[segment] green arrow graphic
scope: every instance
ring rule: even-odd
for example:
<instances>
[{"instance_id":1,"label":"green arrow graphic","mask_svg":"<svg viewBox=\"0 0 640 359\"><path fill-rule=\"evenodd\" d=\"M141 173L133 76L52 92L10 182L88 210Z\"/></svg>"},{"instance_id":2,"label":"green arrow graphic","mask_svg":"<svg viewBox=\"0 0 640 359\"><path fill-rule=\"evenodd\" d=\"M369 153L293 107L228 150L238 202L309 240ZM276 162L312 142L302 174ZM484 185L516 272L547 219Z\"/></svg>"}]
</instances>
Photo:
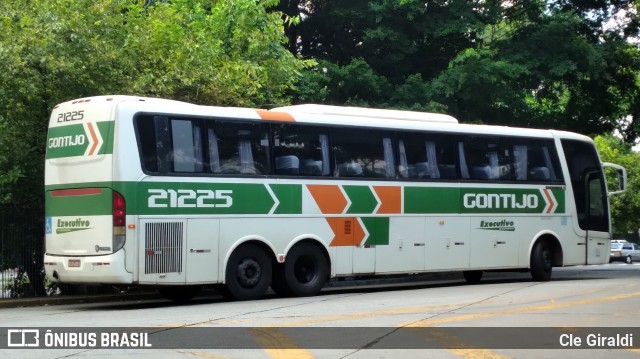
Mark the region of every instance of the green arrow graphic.
<instances>
[{"instance_id":1,"label":"green arrow graphic","mask_svg":"<svg viewBox=\"0 0 640 359\"><path fill-rule=\"evenodd\" d=\"M349 207L346 213L349 214L369 214L373 212L377 206L378 202L373 194L371 190L368 186L351 186L347 185L342 187L352 203Z\"/></svg>"}]
</instances>

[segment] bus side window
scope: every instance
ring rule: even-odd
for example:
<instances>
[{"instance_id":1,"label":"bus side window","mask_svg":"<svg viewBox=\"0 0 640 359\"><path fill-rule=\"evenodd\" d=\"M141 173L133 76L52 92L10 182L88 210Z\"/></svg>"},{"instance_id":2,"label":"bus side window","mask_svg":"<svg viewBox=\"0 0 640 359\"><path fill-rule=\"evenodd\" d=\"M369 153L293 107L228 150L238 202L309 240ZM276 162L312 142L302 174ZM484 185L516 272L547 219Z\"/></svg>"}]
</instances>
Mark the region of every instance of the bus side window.
<instances>
[{"instance_id":1,"label":"bus side window","mask_svg":"<svg viewBox=\"0 0 640 359\"><path fill-rule=\"evenodd\" d=\"M144 116L140 116L136 118L135 126L139 144L139 150L142 169L147 172L158 173L158 157L155 122L153 117Z\"/></svg>"},{"instance_id":2,"label":"bus side window","mask_svg":"<svg viewBox=\"0 0 640 359\"><path fill-rule=\"evenodd\" d=\"M562 181L561 171L559 171L557 155L555 151L555 147L551 141L537 141L531 140L518 143L513 145L515 176L516 181L543 182L555 182Z\"/></svg>"},{"instance_id":3,"label":"bus side window","mask_svg":"<svg viewBox=\"0 0 640 359\"><path fill-rule=\"evenodd\" d=\"M274 171L276 175L326 176L330 175L330 166L329 147L327 130L312 126L305 126L284 124L282 125L272 125L272 131L274 139Z\"/></svg>"},{"instance_id":4,"label":"bus side window","mask_svg":"<svg viewBox=\"0 0 640 359\"><path fill-rule=\"evenodd\" d=\"M395 156L393 150L393 134L389 132L365 129L359 129L356 135L353 129L338 128L332 130L332 142L333 150L336 162L335 173L337 177L359 177L382 178L395 178Z\"/></svg>"},{"instance_id":5,"label":"bus side window","mask_svg":"<svg viewBox=\"0 0 640 359\"><path fill-rule=\"evenodd\" d=\"M202 132L200 124L195 121L179 119L171 119L172 146L171 150L173 166L173 172L186 173L201 173L203 170L203 151Z\"/></svg>"},{"instance_id":6,"label":"bus side window","mask_svg":"<svg viewBox=\"0 0 640 359\"><path fill-rule=\"evenodd\" d=\"M222 121L216 121L213 131L209 130L210 135L209 138L210 168L213 173L254 175L269 174L269 151L268 128L267 124L247 123L241 123ZM216 149L213 148L212 142L215 138L216 144ZM212 155L215 150L217 153L217 158Z\"/></svg>"},{"instance_id":7,"label":"bus side window","mask_svg":"<svg viewBox=\"0 0 640 359\"><path fill-rule=\"evenodd\" d=\"M468 137L464 142L459 142L461 170L463 174L463 178L486 181L507 181L512 180L513 175L510 150L500 142L497 137Z\"/></svg>"},{"instance_id":8,"label":"bus side window","mask_svg":"<svg viewBox=\"0 0 640 359\"><path fill-rule=\"evenodd\" d=\"M442 178L451 179L456 179L455 154L454 148L452 142L447 141L446 135L430 136L426 136L423 134L418 134L400 133L398 142L399 162L399 172L401 178L426 179L438 179Z\"/></svg>"}]
</instances>

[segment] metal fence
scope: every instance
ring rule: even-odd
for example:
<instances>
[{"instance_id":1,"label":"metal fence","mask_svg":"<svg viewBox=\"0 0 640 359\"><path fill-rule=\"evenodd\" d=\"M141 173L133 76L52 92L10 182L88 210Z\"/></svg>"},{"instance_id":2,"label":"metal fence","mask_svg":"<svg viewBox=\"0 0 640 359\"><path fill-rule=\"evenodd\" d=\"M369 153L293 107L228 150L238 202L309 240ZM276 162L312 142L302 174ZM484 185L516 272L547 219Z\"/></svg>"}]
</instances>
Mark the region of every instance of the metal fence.
<instances>
[{"instance_id":1,"label":"metal fence","mask_svg":"<svg viewBox=\"0 0 640 359\"><path fill-rule=\"evenodd\" d=\"M44 231L38 217L34 217L27 215L17 216L10 213L0 213L0 298L13 298L27 296L39 296L46 295L42 259Z\"/></svg>"},{"instance_id":2,"label":"metal fence","mask_svg":"<svg viewBox=\"0 0 640 359\"><path fill-rule=\"evenodd\" d=\"M19 214L0 211L0 300L15 298L63 295L120 293L123 289L106 286L72 285L56 284L49 281L45 277L43 261L44 241L44 219L42 215L21 213Z\"/></svg>"}]
</instances>

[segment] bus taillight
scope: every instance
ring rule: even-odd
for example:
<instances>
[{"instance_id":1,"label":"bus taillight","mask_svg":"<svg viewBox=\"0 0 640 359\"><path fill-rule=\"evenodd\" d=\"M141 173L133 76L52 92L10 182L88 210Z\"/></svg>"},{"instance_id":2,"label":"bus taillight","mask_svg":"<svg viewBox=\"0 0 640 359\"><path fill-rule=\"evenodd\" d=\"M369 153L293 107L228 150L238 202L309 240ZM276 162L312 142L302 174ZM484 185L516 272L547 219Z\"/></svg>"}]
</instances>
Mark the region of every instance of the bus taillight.
<instances>
[{"instance_id":1,"label":"bus taillight","mask_svg":"<svg viewBox=\"0 0 640 359\"><path fill-rule=\"evenodd\" d=\"M123 197L119 192L113 191L113 204L112 208L113 224L113 252L116 252L124 246L126 237L126 210L125 201Z\"/></svg>"}]
</instances>

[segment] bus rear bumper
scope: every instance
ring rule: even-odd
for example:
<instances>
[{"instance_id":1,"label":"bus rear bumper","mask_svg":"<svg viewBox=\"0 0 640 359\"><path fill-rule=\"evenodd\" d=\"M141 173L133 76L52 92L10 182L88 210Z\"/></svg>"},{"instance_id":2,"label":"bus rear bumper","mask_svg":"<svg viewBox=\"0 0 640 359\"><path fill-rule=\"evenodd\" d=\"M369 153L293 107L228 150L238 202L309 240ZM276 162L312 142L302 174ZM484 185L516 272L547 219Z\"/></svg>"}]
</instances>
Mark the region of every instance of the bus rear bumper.
<instances>
[{"instance_id":1,"label":"bus rear bumper","mask_svg":"<svg viewBox=\"0 0 640 359\"><path fill-rule=\"evenodd\" d=\"M44 265L46 274L49 280L62 283L103 284L132 284L133 280L133 274L125 270L125 251L121 250L113 254L100 256L64 256L44 254Z\"/></svg>"}]
</instances>

